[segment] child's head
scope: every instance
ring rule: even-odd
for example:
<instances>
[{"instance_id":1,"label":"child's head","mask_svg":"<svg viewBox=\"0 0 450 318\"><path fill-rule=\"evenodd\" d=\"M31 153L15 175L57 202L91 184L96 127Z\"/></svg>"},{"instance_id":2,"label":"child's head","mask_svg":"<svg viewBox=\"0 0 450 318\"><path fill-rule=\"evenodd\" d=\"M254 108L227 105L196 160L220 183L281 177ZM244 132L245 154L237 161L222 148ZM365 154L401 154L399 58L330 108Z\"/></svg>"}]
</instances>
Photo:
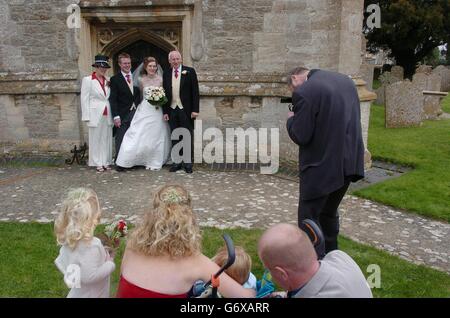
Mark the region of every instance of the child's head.
<instances>
[{"instance_id":1,"label":"child's head","mask_svg":"<svg viewBox=\"0 0 450 318\"><path fill-rule=\"evenodd\" d=\"M240 246L235 246L235 262L225 271L229 276L242 285L249 279L252 263L251 258L247 252ZM228 257L228 253L225 246L221 248L213 258L214 262L221 267L227 262Z\"/></svg>"},{"instance_id":2,"label":"child's head","mask_svg":"<svg viewBox=\"0 0 450 318\"><path fill-rule=\"evenodd\" d=\"M54 228L58 244L67 245L73 249L81 239L90 239L93 237L95 228L99 221L101 211L97 195L92 189L85 188L70 189L62 205L60 212L55 221Z\"/></svg>"},{"instance_id":3,"label":"child's head","mask_svg":"<svg viewBox=\"0 0 450 318\"><path fill-rule=\"evenodd\" d=\"M166 185L156 191L153 198L152 207L145 212L143 222L140 223L131 234L129 240L129 247L134 250L148 256L159 256L164 255L174 258L195 255L201 252L201 236L192 207L191 197L185 188L179 185Z\"/></svg>"}]
</instances>

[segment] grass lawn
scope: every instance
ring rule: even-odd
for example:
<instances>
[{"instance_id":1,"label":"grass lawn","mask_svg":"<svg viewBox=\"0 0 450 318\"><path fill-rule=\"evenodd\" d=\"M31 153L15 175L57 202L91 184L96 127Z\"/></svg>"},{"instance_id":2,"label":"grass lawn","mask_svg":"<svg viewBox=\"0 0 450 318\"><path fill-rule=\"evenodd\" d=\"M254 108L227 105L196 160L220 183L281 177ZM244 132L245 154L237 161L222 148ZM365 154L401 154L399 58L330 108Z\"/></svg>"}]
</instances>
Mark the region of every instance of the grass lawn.
<instances>
[{"instance_id":1,"label":"grass lawn","mask_svg":"<svg viewBox=\"0 0 450 318\"><path fill-rule=\"evenodd\" d=\"M450 120L425 121L422 127L389 129L385 129L384 106L373 105L371 109L371 115L368 140L369 148L374 158L411 166L415 169L398 178L386 181L355 192L356 195L399 208L415 212L425 216L450 222ZM450 110L450 97L446 97L444 109Z\"/></svg>"},{"instance_id":2,"label":"grass lawn","mask_svg":"<svg viewBox=\"0 0 450 318\"><path fill-rule=\"evenodd\" d=\"M449 113L450 113L450 93L442 102L442 108L444 112Z\"/></svg>"},{"instance_id":3,"label":"grass lawn","mask_svg":"<svg viewBox=\"0 0 450 318\"><path fill-rule=\"evenodd\" d=\"M0 297L65 297L68 291L63 282L62 276L56 268L53 262L58 254L59 248L55 243L52 224L40 224L0 223L0 256L2 260L0 267ZM366 271L368 264L378 264L381 268L381 288L372 290L376 297L450 297L450 275L422 266L417 266L373 248L359 244L342 237L340 239L341 248L352 256L361 267L366 276L371 275ZM256 243L262 232L261 230L227 230L233 239L236 245L242 245L253 257L253 273L260 279L263 269L256 253ZM205 228L203 232L204 242L203 247L206 255L212 256L223 243L221 236L222 231L217 229ZM114 295L117 287L120 263L123 247L116 258L117 268L112 278L112 290Z\"/></svg>"},{"instance_id":4,"label":"grass lawn","mask_svg":"<svg viewBox=\"0 0 450 318\"><path fill-rule=\"evenodd\" d=\"M381 87L381 82L378 80L374 80L373 83L373 89L375 90Z\"/></svg>"}]
</instances>

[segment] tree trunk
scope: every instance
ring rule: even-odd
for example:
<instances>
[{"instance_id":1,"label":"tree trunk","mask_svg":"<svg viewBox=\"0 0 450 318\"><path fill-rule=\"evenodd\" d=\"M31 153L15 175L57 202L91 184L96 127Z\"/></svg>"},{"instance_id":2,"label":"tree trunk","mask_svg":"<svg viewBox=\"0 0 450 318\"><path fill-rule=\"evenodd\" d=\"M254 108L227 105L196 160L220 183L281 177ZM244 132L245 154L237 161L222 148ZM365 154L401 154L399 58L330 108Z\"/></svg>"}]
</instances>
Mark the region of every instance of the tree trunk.
<instances>
[{"instance_id":1,"label":"tree trunk","mask_svg":"<svg viewBox=\"0 0 450 318\"><path fill-rule=\"evenodd\" d=\"M449 67L450 65L450 35L447 40L446 53L446 63Z\"/></svg>"},{"instance_id":2,"label":"tree trunk","mask_svg":"<svg viewBox=\"0 0 450 318\"><path fill-rule=\"evenodd\" d=\"M396 60L397 64L398 65L402 66L404 69L405 78L413 79L412 78L415 73L416 67L416 66L419 61L416 56L413 55L415 54L407 54L409 55L396 56Z\"/></svg>"}]
</instances>

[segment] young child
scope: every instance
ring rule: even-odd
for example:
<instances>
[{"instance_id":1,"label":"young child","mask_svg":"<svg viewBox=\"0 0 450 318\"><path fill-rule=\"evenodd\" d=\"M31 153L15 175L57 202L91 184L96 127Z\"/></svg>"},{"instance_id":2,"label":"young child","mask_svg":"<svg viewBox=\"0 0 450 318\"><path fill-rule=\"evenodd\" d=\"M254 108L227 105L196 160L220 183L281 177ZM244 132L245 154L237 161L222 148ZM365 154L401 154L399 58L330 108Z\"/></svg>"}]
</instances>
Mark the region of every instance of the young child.
<instances>
[{"instance_id":1,"label":"young child","mask_svg":"<svg viewBox=\"0 0 450 318\"><path fill-rule=\"evenodd\" d=\"M67 196L62 205L61 210L55 221L54 228L57 241L61 248L58 256L55 261L56 266L64 275L64 282L71 289L67 297L70 298L108 298L110 294L110 274L115 270L114 255L109 255L98 238L94 237L94 231L100 219L101 211L97 195L93 190L85 188L77 188L69 191Z\"/></svg>"},{"instance_id":2,"label":"young child","mask_svg":"<svg viewBox=\"0 0 450 318\"><path fill-rule=\"evenodd\" d=\"M235 246L235 261L229 268L225 270L225 273L245 288L253 289L256 290L257 279L251 272L252 261L250 256L243 248L239 246ZM228 257L228 253L226 247L221 247L212 259L218 266L222 267L227 261Z\"/></svg>"}]
</instances>

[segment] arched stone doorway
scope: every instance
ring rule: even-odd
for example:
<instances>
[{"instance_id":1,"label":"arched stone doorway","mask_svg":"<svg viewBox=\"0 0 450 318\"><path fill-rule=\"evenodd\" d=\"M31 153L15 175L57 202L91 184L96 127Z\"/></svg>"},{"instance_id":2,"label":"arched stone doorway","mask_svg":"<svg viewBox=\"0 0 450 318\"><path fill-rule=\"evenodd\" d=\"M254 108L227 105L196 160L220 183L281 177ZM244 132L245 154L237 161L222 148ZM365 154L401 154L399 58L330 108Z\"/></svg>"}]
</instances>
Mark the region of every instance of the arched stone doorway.
<instances>
[{"instance_id":1,"label":"arched stone doorway","mask_svg":"<svg viewBox=\"0 0 450 318\"><path fill-rule=\"evenodd\" d=\"M118 55L123 52L127 53L131 56L132 62L132 72L144 61L142 60L146 57L151 56L157 59L164 71L170 67L168 61L168 51L164 50L157 46L153 44L143 40L139 40L135 42L124 48L113 56L113 69L115 74L119 71L118 60Z\"/></svg>"},{"instance_id":2,"label":"arched stone doorway","mask_svg":"<svg viewBox=\"0 0 450 318\"><path fill-rule=\"evenodd\" d=\"M102 53L112 58L114 74L119 71L118 62L118 55L123 52L129 53L132 58L132 70L134 71L143 61L144 57L151 56L155 57L159 62L164 70L169 68L168 57L168 53L172 50L178 49L176 45L178 42L170 43L164 38L155 33L138 29L131 29L112 40L103 48Z\"/></svg>"},{"instance_id":3,"label":"arched stone doorway","mask_svg":"<svg viewBox=\"0 0 450 318\"><path fill-rule=\"evenodd\" d=\"M110 76L118 71L117 59L117 55L124 51L132 55L134 67L140 64L145 56L153 56L159 60L163 68L169 67L167 55L172 50L179 50L183 56L186 49L184 46L185 41L181 38L182 32L182 28L181 24L177 22L152 24L154 23L139 24L133 23L113 23L109 21L105 22L83 20L80 39L80 48L79 64L81 76L85 76L92 71L91 65L93 59L96 54L103 54L110 57L113 67L109 74ZM187 54L183 61L189 63L191 55Z\"/></svg>"}]
</instances>

